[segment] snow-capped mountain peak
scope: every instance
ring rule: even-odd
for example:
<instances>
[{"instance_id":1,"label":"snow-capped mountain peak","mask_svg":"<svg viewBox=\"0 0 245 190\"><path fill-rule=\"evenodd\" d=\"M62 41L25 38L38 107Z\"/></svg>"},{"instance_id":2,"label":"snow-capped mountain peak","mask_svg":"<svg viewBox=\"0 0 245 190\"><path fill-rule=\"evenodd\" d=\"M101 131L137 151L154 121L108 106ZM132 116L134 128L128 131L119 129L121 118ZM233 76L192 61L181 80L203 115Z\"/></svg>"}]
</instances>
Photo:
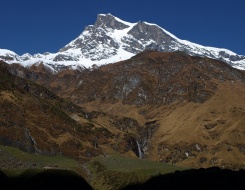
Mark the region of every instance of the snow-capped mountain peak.
<instances>
[{"instance_id":1,"label":"snow-capped mountain peak","mask_svg":"<svg viewBox=\"0 0 245 190\"><path fill-rule=\"evenodd\" d=\"M184 40L180 39L156 24L145 22L130 23L122 20L110 14L99 14L94 25L87 26L83 32L75 39L62 48L56 53L48 53L31 55L27 54L20 56L9 50L0 50L0 58L9 63L17 62L27 66L38 63L42 63L47 65L57 71L58 70L69 67L73 69L84 67L90 67L95 64L98 65L116 62L122 60L127 59L147 49L153 49L164 52L183 51L190 55L208 57L226 62L234 67L245 70L245 56L238 55L230 50L211 47L207 47Z\"/></svg>"},{"instance_id":2,"label":"snow-capped mountain peak","mask_svg":"<svg viewBox=\"0 0 245 190\"><path fill-rule=\"evenodd\" d=\"M107 28L118 29L118 30L126 28L131 26L135 24L133 23L127 22L120 19L121 18L116 17L109 13L107 14L99 14L97 15L97 19L95 24L94 26L98 27Z\"/></svg>"},{"instance_id":3,"label":"snow-capped mountain peak","mask_svg":"<svg viewBox=\"0 0 245 190\"><path fill-rule=\"evenodd\" d=\"M0 49L0 59L5 61L7 62L16 61L20 61L22 60L21 57L14 52L6 49Z\"/></svg>"}]
</instances>

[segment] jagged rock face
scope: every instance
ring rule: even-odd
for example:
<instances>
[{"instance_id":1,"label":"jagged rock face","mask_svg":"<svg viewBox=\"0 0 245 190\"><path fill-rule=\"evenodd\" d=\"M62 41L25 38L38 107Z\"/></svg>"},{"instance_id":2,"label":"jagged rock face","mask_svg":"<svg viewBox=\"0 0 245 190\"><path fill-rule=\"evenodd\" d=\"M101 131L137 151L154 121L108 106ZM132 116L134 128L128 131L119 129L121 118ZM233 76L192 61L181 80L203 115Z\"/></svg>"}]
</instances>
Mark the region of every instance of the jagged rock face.
<instances>
[{"instance_id":1,"label":"jagged rock face","mask_svg":"<svg viewBox=\"0 0 245 190\"><path fill-rule=\"evenodd\" d=\"M98 15L97 18L96 22L94 26L96 28L100 27L104 29L110 28L112 29L121 30L129 27L125 24L120 22L119 21L115 19L115 17L109 14L106 16L102 15Z\"/></svg>"},{"instance_id":2,"label":"jagged rock face","mask_svg":"<svg viewBox=\"0 0 245 190\"><path fill-rule=\"evenodd\" d=\"M154 49L160 51L164 51L166 52L171 51L171 47L176 41L157 26L155 25L149 25L143 22L139 22L127 33L132 36L128 37L130 38L123 38L123 41L129 45L130 47L134 49L134 51L130 50L134 53L138 53L144 50L149 49ZM144 47L144 44L148 44L146 45Z\"/></svg>"},{"instance_id":3,"label":"jagged rock face","mask_svg":"<svg viewBox=\"0 0 245 190\"><path fill-rule=\"evenodd\" d=\"M90 26L86 27L83 33L76 39L71 43L67 45L58 52L64 52L70 49L79 49L79 50L84 57L93 61L98 61L107 59L117 54L118 52L119 46L120 48L119 42L112 38L109 34L112 30L121 30L130 27L118 21L111 15L106 16L98 15L96 23L92 26Z\"/></svg>"},{"instance_id":4,"label":"jagged rock face","mask_svg":"<svg viewBox=\"0 0 245 190\"><path fill-rule=\"evenodd\" d=\"M113 63L118 61L127 59L145 50L154 49L163 52L168 52L183 51L189 55L196 56L207 57L222 61L227 63L234 67L241 69L245 69L245 56L235 54L235 53L228 50L202 46L188 41L182 40L155 24L151 24L146 22L128 23L110 14L101 14L97 16L96 24L87 26L83 32L79 36L56 53L51 53L37 54L32 56L29 54L25 54L22 56L4 51L0 52L0 59L1 59L9 63L15 63L17 62L27 66L37 63L42 63L53 69L54 72L64 70L64 66L69 66L74 69L78 69L78 67L90 67L95 64L99 65L104 64Z\"/></svg>"}]
</instances>

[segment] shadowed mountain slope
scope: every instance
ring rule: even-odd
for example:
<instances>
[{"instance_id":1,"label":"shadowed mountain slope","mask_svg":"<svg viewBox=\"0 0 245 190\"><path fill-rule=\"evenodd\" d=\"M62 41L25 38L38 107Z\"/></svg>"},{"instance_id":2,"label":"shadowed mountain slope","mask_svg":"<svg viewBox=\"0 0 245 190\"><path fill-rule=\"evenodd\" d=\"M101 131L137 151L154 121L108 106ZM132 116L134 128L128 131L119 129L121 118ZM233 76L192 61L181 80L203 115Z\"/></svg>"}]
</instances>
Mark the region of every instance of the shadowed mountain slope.
<instances>
[{"instance_id":1,"label":"shadowed mountain slope","mask_svg":"<svg viewBox=\"0 0 245 190\"><path fill-rule=\"evenodd\" d=\"M0 134L1 132L0 143L3 145L16 147L27 152L51 155L55 155L60 154L77 158L86 156L86 154L99 154L93 151L93 146L89 143L94 137L93 130L83 125L82 125L72 118L74 116L85 118L87 117L86 113L79 107L70 102L59 97L45 88L30 81L20 78L9 73L5 63L1 62L0 65L0 103L1 107L0 112Z\"/></svg>"}]
</instances>

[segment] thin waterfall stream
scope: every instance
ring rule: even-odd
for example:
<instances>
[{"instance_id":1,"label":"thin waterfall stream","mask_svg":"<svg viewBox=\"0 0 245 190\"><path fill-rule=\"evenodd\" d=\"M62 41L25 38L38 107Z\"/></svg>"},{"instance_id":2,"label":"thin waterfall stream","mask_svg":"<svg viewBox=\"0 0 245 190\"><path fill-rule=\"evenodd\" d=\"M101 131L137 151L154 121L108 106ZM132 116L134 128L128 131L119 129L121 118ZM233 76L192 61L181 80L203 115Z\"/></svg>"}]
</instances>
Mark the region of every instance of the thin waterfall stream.
<instances>
[{"instance_id":1,"label":"thin waterfall stream","mask_svg":"<svg viewBox=\"0 0 245 190\"><path fill-rule=\"evenodd\" d=\"M137 145L138 149L138 155L141 160L143 157L143 153L142 153L140 145L138 141L136 140Z\"/></svg>"}]
</instances>

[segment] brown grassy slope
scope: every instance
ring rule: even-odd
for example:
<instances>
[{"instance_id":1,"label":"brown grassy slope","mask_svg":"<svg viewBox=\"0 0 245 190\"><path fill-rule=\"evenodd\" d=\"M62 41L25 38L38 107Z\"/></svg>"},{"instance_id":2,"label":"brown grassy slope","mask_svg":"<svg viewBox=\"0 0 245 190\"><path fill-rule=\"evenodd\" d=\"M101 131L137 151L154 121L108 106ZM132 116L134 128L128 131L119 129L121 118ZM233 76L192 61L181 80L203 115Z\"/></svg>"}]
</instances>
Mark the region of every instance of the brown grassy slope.
<instances>
[{"instance_id":1,"label":"brown grassy slope","mask_svg":"<svg viewBox=\"0 0 245 190\"><path fill-rule=\"evenodd\" d=\"M135 107L134 105L124 105L120 103L112 104L99 104L94 102L83 105L90 110L102 110L111 114L118 115L122 115L134 118L141 124L142 128L146 127L145 123L152 121L157 121L153 127L153 133L151 137L148 141L146 153L146 158L152 160L192 167L205 167L216 166L232 168L244 168L245 142L244 143L245 128L245 98L243 98L245 91L245 87L244 83L235 84L228 82L219 83L219 88L211 98L204 103L182 102L160 107L152 106ZM140 137L144 138L144 135Z\"/></svg>"},{"instance_id":2,"label":"brown grassy slope","mask_svg":"<svg viewBox=\"0 0 245 190\"><path fill-rule=\"evenodd\" d=\"M90 102L80 104L90 110L102 110L108 113L116 115L122 115L134 118L145 127L144 123L148 121L158 121L154 127L154 133L148 142L146 154L147 158L154 160L170 163L174 163L196 167L206 167L215 165L233 168L240 168L245 166L244 160L245 146L244 142L245 102L245 95L244 72L232 68L224 63L205 58L190 57L182 54L178 55L172 53L164 54L157 52L152 52L139 55L128 61L102 67L97 73L103 72L103 81L108 73L107 82L100 83L98 89L108 88L110 85L114 90L106 90L111 92L112 99L108 98L99 98L103 95L103 90L96 90L102 92L95 95L98 97L96 101L86 100ZM116 89L113 83L120 76L125 77L118 86L128 85L131 81L127 78L138 76L141 75L139 84L131 91L127 95L123 94L123 87L118 87L122 91ZM97 75L95 74L91 83L95 86ZM138 89L144 89L146 98L142 99L142 92ZM75 91L82 94L84 86ZM117 98L122 101L113 102ZM121 97L116 95L121 92Z\"/></svg>"},{"instance_id":3,"label":"brown grassy slope","mask_svg":"<svg viewBox=\"0 0 245 190\"><path fill-rule=\"evenodd\" d=\"M245 99L242 97L245 92L245 87L244 83L237 86L233 84L225 83L219 85L219 90L209 100L202 104L196 103L187 103L170 110L166 109L162 110L155 110L153 114L157 114L157 119L160 124L160 126L154 134L152 138L149 153L149 158L159 160L165 162L170 162L197 167L206 167L215 165L233 167L242 167L245 165L244 160L244 147L245 143L244 139L245 132L244 128L245 124Z\"/></svg>"}]
</instances>

